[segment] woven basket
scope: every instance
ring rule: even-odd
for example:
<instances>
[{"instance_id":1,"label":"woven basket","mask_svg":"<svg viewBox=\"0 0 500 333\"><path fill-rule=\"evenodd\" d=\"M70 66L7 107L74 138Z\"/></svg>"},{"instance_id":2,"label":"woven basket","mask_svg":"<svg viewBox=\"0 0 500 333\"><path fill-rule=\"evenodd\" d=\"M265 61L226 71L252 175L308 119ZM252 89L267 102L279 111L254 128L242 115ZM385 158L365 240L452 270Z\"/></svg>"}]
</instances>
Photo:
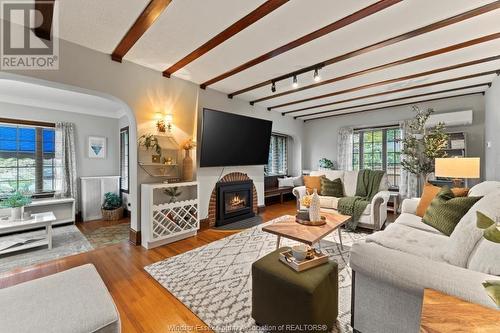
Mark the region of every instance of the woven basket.
<instances>
[{"instance_id":1,"label":"woven basket","mask_svg":"<svg viewBox=\"0 0 500 333\"><path fill-rule=\"evenodd\" d=\"M102 219L105 220L119 220L123 218L124 209L125 208L121 207L114 210L107 210L101 209L102 215Z\"/></svg>"}]
</instances>

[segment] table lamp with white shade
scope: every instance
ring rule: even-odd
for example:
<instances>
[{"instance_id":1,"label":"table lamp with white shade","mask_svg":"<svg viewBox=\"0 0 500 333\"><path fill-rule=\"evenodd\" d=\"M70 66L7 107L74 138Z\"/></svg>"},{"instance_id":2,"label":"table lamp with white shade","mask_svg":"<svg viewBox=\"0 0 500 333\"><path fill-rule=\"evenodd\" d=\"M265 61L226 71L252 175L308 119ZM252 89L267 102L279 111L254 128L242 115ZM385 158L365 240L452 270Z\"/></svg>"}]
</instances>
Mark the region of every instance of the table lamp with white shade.
<instances>
[{"instance_id":1,"label":"table lamp with white shade","mask_svg":"<svg viewBox=\"0 0 500 333\"><path fill-rule=\"evenodd\" d=\"M454 188L455 187L461 187L461 179L475 179L480 178L480 157L455 157L451 158L435 158L435 177L443 177L452 178Z\"/></svg>"}]
</instances>

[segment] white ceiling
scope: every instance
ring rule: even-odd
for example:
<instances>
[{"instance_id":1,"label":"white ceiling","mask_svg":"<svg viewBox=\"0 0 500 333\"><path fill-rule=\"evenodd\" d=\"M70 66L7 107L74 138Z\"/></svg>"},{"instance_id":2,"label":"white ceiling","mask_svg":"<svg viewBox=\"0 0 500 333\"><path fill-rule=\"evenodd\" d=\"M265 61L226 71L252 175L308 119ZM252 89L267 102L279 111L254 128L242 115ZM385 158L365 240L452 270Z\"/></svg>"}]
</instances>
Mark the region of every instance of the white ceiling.
<instances>
[{"instance_id":1,"label":"white ceiling","mask_svg":"<svg viewBox=\"0 0 500 333\"><path fill-rule=\"evenodd\" d=\"M49 87L36 84L13 80L0 78L0 102L57 110L111 118L119 118L125 114L118 103L104 98L92 95Z\"/></svg>"},{"instance_id":2,"label":"white ceiling","mask_svg":"<svg viewBox=\"0 0 500 333\"><path fill-rule=\"evenodd\" d=\"M436 22L492 2L494 0L406 0L315 40L259 64L214 84L210 88L229 93L355 50ZM290 1L172 75L200 84L259 56L376 2L376 0L316 0L312 1ZM264 0L174 0L126 55L124 59L161 72L262 4ZM120 0L57 0L60 11L60 35L63 39L110 54L149 2L145 0L124 1ZM500 8L446 27L327 66L321 70L322 79L327 79L369 68L487 35L500 32ZM500 54L500 39L337 82L271 99L257 104L267 107L368 84L431 70ZM364 95L491 70L500 69L500 61L494 61L410 80L299 104L274 110L281 112ZM495 76L486 77L455 82L400 93L391 94L333 106L337 108L385 100L426 92L431 92L489 81ZM271 95L269 85L234 97L249 101ZM291 79L277 83L277 93L291 89ZM312 84L312 72L299 76L300 85ZM323 107L292 115L302 115L332 109ZM459 91L447 95L467 93ZM473 90L484 91L486 87Z\"/></svg>"}]
</instances>

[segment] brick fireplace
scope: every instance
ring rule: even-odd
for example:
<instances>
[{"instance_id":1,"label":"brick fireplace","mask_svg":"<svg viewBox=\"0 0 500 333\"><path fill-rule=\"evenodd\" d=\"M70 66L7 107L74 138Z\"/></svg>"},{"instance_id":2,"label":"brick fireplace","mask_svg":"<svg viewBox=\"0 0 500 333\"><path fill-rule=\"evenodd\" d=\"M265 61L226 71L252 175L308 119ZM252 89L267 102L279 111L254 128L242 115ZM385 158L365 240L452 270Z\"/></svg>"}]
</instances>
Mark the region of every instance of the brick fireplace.
<instances>
[{"instance_id":1,"label":"brick fireplace","mask_svg":"<svg viewBox=\"0 0 500 333\"><path fill-rule=\"evenodd\" d=\"M252 181L246 174L238 172L234 172L226 175L216 184L211 194L208 212L208 218L209 226L211 227L233 222L237 220L242 219L256 215L258 211L257 192L255 186ZM221 211L225 209L228 216L222 221L216 222L218 221L217 210ZM225 201L223 196L218 198L218 194L221 188L225 188L229 190ZM246 187L249 183L251 189L247 196ZM249 205L249 209L245 210L245 206Z\"/></svg>"}]
</instances>

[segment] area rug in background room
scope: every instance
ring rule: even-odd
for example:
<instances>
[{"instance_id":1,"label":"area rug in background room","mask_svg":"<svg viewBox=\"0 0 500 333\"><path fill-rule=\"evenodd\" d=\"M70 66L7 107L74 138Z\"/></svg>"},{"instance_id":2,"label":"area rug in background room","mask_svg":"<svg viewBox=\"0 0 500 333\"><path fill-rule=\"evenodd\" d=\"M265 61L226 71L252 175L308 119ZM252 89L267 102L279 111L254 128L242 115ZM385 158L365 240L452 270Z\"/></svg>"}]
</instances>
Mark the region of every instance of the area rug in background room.
<instances>
[{"instance_id":1,"label":"area rug in background room","mask_svg":"<svg viewBox=\"0 0 500 333\"><path fill-rule=\"evenodd\" d=\"M262 226L278 222L286 216L277 219L241 232L177 256L169 258L145 267L146 271L164 287L182 302L215 332L260 332L251 316L251 266L254 261L275 250L276 246L276 236L262 231ZM343 252L340 248L337 230L321 241L321 249L337 262L339 267L339 302L338 331L343 333L352 331L349 325L350 321L351 271L347 266L350 246L356 241L364 238L368 234L348 232L342 229ZM290 246L297 242L282 238L282 246Z\"/></svg>"},{"instance_id":2,"label":"area rug in background room","mask_svg":"<svg viewBox=\"0 0 500 333\"><path fill-rule=\"evenodd\" d=\"M7 255L0 256L0 275L8 271L16 268L25 267L76 254L89 251L93 249L92 245L88 241L75 225L53 227L53 248L50 250L45 246ZM45 234L45 229L31 232L0 237L0 243L7 240L17 238L34 237Z\"/></svg>"},{"instance_id":3,"label":"area rug in background room","mask_svg":"<svg viewBox=\"0 0 500 333\"><path fill-rule=\"evenodd\" d=\"M97 228L97 229L90 231L83 231L84 235L93 247L95 249L104 247L119 243L125 241L129 241L130 223L120 223L120 224Z\"/></svg>"}]
</instances>

